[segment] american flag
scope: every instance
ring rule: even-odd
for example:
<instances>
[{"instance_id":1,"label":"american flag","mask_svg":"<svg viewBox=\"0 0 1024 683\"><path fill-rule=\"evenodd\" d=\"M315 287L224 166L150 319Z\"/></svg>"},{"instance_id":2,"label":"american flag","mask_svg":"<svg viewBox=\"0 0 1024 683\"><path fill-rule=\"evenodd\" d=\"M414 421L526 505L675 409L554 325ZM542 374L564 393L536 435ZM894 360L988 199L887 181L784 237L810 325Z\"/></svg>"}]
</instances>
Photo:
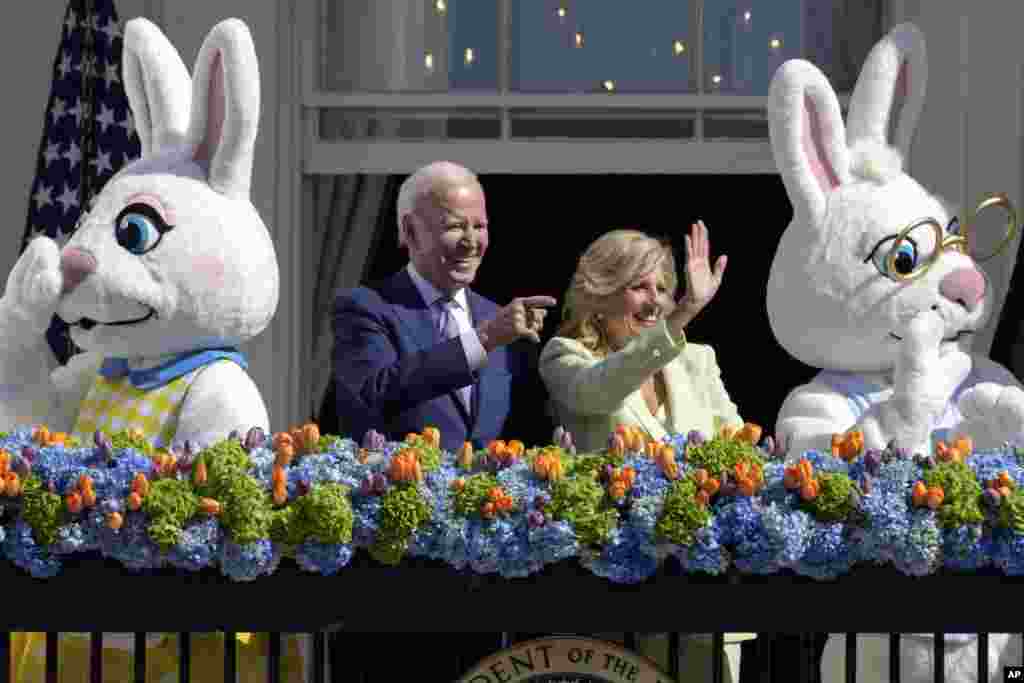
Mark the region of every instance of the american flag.
<instances>
[{"instance_id":1,"label":"american flag","mask_svg":"<svg viewBox=\"0 0 1024 683\"><path fill-rule=\"evenodd\" d=\"M125 164L140 155L140 143L135 131L121 77L123 32L112 0L72 0L68 6L62 28L60 45L54 62L53 77L29 204L22 249L37 235L46 235L62 245L73 232L83 210L111 176ZM76 352L65 325L55 317L47 333L49 344L62 364Z\"/></svg>"}]
</instances>

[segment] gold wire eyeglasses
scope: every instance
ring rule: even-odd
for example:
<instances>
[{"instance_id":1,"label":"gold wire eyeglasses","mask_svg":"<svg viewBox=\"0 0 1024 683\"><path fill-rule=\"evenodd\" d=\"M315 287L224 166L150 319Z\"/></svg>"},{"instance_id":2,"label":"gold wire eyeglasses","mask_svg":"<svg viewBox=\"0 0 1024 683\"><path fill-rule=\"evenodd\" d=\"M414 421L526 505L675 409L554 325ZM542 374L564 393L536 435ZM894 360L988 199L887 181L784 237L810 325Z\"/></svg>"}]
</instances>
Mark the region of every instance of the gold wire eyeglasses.
<instances>
[{"instance_id":1,"label":"gold wire eyeglasses","mask_svg":"<svg viewBox=\"0 0 1024 683\"><path fill-rule=\"evenodd\" d=\"M905 282L921 277L938 259L944 249L953 248L980 262L991 259L1006 249L1016 237L1019 227L1016 209L1008 197L1001 192L984 197L959 225L957 232L946 235L943 227L933 218L923 218L905 227L898 235L885 257L885 275L896 281ZM991 208L1001 209L1007 216L1006 231L1002 240L994 250L987 254L979 253L975 225L980 215ZM930 229L934 235L934 244L939 245L922 259L917 245L927 243L924 237ZM914 239L913 234L919 235L920 239Z\"/></svg>"}]
</instances>

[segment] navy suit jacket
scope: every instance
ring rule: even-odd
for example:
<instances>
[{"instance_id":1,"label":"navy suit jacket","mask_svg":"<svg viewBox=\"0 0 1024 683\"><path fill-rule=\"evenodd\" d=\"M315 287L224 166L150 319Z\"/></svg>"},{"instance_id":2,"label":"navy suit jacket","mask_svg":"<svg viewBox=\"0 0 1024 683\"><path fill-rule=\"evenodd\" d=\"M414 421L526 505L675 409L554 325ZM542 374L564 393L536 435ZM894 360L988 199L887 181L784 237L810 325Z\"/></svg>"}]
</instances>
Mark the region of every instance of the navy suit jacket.
<instances>
[{"instance_id":1,"label":"navy suit jacket","mask_svg":"<svg viewBox=\"0 0 1024 683\"><path fill-rule=\"evenodd\" d=\"M513 379L528 371L529 360L516 344L498 348L488 354L486 365L476 373L471 372L459 337L440 342L435 320L405 268L383 282L346 291L335 297L333 320L334 337L333 370L338 418L349 436L359 442L371 427L393 440L401 440L410 432L419 432L428 425L440 429L442 447L453 452L470 440L476 449L499 437L510 410ZM492 319L500 308L493 302L467 289L467 299L473 325ZM454 391L471 383L474 387L471 412L466 410Z\"/></svg>"}]
</instances>

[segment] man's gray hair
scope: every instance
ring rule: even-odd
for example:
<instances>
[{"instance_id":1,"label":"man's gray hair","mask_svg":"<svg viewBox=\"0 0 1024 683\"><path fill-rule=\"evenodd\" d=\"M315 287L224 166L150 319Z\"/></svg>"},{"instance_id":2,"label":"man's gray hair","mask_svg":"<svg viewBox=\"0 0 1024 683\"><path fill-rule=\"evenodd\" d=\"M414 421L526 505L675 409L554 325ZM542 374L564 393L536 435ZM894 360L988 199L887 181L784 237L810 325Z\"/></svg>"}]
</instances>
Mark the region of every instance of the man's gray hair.
<instances>
[{"instance_id":1,"label":"man's gray hair","mask_svg":"<svg viewBox=\"0 0 1024 683\"><path fill-rule=\"evenodd\" d=\"M476 174L461 165L447 161L436 161L418 169L405 180L400 187L396 204L396 208L399 246L405 246L406 242L402 227L404 217L414 212L418 201L425 196L443 189L470 184L480 184Z\"/></svg>"}]
</instances>

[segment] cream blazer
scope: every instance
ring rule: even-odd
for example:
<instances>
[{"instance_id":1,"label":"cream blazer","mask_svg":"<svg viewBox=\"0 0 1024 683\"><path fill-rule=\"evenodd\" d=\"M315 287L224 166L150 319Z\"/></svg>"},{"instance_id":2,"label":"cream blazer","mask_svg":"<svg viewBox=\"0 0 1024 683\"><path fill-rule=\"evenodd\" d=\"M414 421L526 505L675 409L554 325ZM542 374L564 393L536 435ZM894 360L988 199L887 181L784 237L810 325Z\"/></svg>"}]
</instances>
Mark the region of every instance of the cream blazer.
<instances>
[{"instance_id":1,"label":"cream blazer","mask_svg":"<svg viewBox=\"0 0 1024 683\"><path fill-rule=\"evenodd\" d=\"M554 336L545 346L540 356L539 369L552 401L556 419L566 430L570 431L579 451L593 451L605 448L610 434L619 423L640 426L651 439L660 439L670 432L684 434L696 428L709 438L718 432L722 423L742 426L743 422L723 385L713 349L706 345L688 343L684 338L675 341L663 319L659 324L641 333L620 350L602 359L596 356L575 339ZM651 414L639 390L643 382L661 368L667 391L664 423Z\"/></svg>"}]
</instances>

